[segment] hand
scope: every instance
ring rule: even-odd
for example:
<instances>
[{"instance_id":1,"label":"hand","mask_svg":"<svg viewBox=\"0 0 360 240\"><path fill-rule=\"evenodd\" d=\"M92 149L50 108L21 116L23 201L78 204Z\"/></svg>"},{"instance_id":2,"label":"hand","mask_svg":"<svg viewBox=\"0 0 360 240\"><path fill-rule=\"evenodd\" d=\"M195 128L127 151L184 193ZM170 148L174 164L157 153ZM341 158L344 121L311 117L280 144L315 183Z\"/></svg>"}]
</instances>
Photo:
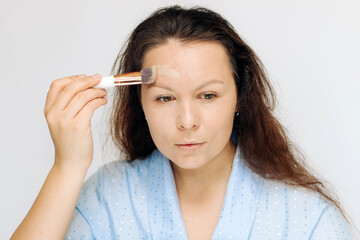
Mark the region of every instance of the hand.
<instances>
[{"instance_id":1,"label":"hand","mask_svg":"<svg viewBox=\"0 0 360 240\"><path fill-rule=\"evenodd\" d=\"M101 78L98 74L88 77L85 75L77 75L63 78L53 81L49 89L45 106L44 112L55 148L55 161L54 166L60 167L60 169L71 169L78 168L87 170L92 161L93 155L93 142L91 130L91 119L95 110L101 106L107 103L106 94L106 90L92 88L100 82Z\"/></svg>"}]
</instances>

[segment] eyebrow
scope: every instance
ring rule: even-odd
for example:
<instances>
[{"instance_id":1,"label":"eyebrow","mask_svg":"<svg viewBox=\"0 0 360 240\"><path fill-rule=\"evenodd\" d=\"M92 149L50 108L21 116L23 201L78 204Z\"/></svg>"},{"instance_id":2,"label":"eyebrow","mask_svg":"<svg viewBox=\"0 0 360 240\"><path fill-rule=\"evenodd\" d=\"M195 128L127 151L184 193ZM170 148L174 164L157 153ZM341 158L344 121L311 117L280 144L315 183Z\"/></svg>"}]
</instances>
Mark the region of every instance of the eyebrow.
<instances>
[{"instance_id":1,"label":"eyebrow","mask_svg":"<svg viewBox=\"0 0 360 240\"><path fill-rule=\"evenodd\" d=\"M224 84L224 82L220 80L216 79L211 79L213 80L210 80L204 83L195 89L196 90L202 89L203 88L208 85L213 84ZM156 82L148 86L148 88L156 87L165 89L171 91L176 91L170 87L166 85L160 84L156 84Z\"/></svg>"}]
</instances>

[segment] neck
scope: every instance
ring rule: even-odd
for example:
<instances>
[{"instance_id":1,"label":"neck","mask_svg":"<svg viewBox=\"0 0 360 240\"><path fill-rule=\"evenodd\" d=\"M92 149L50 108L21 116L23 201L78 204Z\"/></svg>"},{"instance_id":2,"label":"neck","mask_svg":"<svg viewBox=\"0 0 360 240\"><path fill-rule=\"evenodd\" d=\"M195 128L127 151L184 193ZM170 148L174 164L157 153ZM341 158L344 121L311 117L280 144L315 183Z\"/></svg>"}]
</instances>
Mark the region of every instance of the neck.
<instances>
[{"instance_id":1,"label":"neck","mask_svg":"<svg viewBox=\"0 0 360 240\"><path fill-rule=\"evenodd\" d=\"M234 156L236 151L236 146L231 143L224 148L223 153L216 157L212 159L204 165L199 168L195 169L183 169L172 163L171 162L172 167L177 190L178 194L187 195L190 197L196 197L205 196L214 193L218 192L219 188L226 190L227 184L231 173Z\"/></svg>"}]
</instances>

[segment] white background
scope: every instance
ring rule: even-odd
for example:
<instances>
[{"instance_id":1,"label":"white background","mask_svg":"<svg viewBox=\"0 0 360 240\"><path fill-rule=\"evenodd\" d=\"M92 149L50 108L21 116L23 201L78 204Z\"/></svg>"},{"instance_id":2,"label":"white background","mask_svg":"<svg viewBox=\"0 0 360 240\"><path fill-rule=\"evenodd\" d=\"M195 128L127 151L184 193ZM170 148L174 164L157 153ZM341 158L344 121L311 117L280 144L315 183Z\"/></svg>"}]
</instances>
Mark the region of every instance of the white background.
<instances>
[{"instance_id":1,"label":"white background","mask_svg":"<svg viewBox=\"0 0 360 240\"><path fill-rule=\"evenodd\" d=\"M360 63L360 4L358 0L318 1L301 0L289 1L271 0L223 1L205 1L180 1L183 6L202 5L218 12L230 21L263 61L277 92L279 103L276 113L288 130L291 137L304 152L311 166L333 185L345 209L356 223L360 223L360 151ZM46 91L53 79L81 73L108 75L117 54L124 42L136 25L158 7L181 3L177 1L126 1L94 0L90 1L0 0L0 161L1 193L0 204L0 239L8 239L24 217L35 199L52 165L54 150L43 113ZM104 106L93 118L93 126L95 142L95 158L89 174L93 173L103 162L115 160L103 157L102 150L104 138L102 133L107 120L103 115Z\"/></svg>"}]
</instances>

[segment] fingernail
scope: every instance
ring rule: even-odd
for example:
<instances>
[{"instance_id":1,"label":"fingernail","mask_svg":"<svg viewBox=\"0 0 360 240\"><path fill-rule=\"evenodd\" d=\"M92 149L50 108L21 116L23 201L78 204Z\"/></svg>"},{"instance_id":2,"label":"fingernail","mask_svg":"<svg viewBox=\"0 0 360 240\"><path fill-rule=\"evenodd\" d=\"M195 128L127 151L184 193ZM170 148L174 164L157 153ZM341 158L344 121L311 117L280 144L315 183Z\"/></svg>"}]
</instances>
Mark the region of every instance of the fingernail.
<instances>
[{"instance_id":1,"label":"fingernail","mask_svg":"<svg viewBox=\"0 0 360 240\"><path fill-rule=\"evenodd\" d=\"M100 77L99 76L99 74L95 74L90 77L97 79L96 78Z\"/></svg>"},{"instance_id":2,"label":"fingernail","mask_svg":"<svg viewBox=\"0 0 360 240\"><path fill-rule=\"evenodd\" d=\"M86 76L86 74L82 74L82 75L77 76L80 78L85 78Z\"/></svg>"}]
</instances>

